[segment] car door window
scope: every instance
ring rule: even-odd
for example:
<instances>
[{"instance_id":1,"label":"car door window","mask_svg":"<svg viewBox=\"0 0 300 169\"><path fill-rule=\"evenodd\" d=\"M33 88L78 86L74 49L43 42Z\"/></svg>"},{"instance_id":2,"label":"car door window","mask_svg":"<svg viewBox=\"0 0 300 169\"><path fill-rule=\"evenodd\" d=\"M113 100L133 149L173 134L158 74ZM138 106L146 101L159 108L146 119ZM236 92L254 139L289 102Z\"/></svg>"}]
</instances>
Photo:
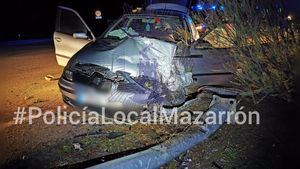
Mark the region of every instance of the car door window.
<instances>
[{"instance_id":1,"label":"car door window","mask_svg":"<svg viewBox=\"0 0 300 169\"><path fill-rule=\"evenodd\" d=\"M72 11L71 10L71 9L58 8L55 31L58 32L66 34L71 35L74 33L84 33L91 36L91 33L88 29L87 25L84 23L80 17L81 16L78 16L76 12ZM89 37L91 38L93 37Z\"/></svg>"},{"instance_id":2,"label":"car door window","mask_svg":"<svg viewBox=\"0 0 300 169\"><path fill-rule=\"evenodd\" d=\"M57 15L55 29L53 36L53 38L55 49L56 58L59 65L64 66L66 66L70 58L86 45L93 41L95 41L95 38L93 34L87 25L75 10L65 7L59 6L57 11Z\"/></svg>"}]
</instances>

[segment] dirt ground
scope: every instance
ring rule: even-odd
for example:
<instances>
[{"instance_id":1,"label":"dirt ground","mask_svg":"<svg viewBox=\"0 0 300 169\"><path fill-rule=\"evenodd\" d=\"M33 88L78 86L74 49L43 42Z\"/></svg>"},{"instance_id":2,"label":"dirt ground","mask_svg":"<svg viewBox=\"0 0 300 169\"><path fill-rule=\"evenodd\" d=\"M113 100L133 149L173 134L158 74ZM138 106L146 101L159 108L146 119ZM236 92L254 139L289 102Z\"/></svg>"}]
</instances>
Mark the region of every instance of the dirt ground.
<instances>
[{"instance_id":1,"label":"dirt ground","mask_svg":"<svg viewBox=\"0 0 300 169\"><path fill-rule=\"evenodd\" d=\"M38 106L45 110L50 110L59 105L65 105L60 98L60 94L57 85L57 81L49 82L44 79L44 75L51 74L58 77L64 68L57 66L54 55L54 50L48 46L41 45L43 46L19 47L11 48L2 53L0 58L1 66L1 107L0 111L1 115L0 122L0 130L1 134L0 145L1 152L0 156L1 162L5 162L8 159L14 158L26 152L38 149L60 138L66 138L70 137L70 132L71 126L66 126L62 131L60 127L50 129L46 126L37 124L37 125L29 127L28 125L14 125L13 116L18 106L22 106L26 107L33 106Z\"/></svg>"},{"instance_id":2,"label":"dirt ground","mask_svg":"<svg viewBox=\"0 0 300 169\"><path fill-rule=\"evenodd\" d=\"M168 165L164 167L169 169L176 168L181 168L184 166L195 169L205 169L209 168L216 169L276 169L293 168L297 155L296 155L298 148L297 119L298 117L295 103L287 103L281 100L272 98L266 100L258 105L253 105L250 100L246 100L239 103L238 107L245 106L244 111L246 112L254 110L260 112L260 125L247 125L227 124L223 125L220 129L202 144L195 147L181 158L174 160Z\"/></svg>"},{"instance_id":3,"label":"dirt ground","mask_svg":"<svg viewBox=\"0 0 300 169\"><path fill-rule=\"evenodd\" d=\"M49 82L44 79L44 75L51 74L58 78L64 69L58 66L55 59L53 46L46 45L23 47L16 47L8 49L0 56L1 95L0 100L1 105L0 112L0 168L47 168L72 164L114 153L153 145L167 139L170 134L176 132L174 128L163 126L145 126L137 125L130 127L126 125L113 126L95 125L45 125L40 118L35 120L32 126L25 122L21 125L15 125L13 119L15 112L19 106L24 107L35 106L40 107L44 110L55 110L57 106L67 106L62 100L56 80ZM206 141L188 152L182 159L175 160L163 168L196 168L218 168L285 168L290 165L296 138L293 128L296 123L294 116L295 104L287 104L277 100L268 100L262 104L254 106L248 101L240 103L239 106L245 106L245 110L258 110L261 114L261 125L225 125ZM79 143L84 150L79 151L74 150L73 143ZM72 110L69 106L66 110Z\"/></svg>"}]
</instances>

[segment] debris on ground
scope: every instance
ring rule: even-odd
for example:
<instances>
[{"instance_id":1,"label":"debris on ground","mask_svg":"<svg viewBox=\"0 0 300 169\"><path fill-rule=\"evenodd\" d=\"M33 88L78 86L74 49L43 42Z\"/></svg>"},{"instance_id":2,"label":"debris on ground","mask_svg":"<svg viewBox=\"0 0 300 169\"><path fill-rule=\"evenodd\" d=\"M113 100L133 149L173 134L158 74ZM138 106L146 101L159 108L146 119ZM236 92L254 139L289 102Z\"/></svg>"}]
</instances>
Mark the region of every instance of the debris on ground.
<instances>
[{"instance_id":1,"label":"debris on ground","mask_svg":"<svg viewBox=\"0 0 300 169\"><path fill-rule=\"evenodd\" d=\"M33 98L33 96L26 96L25 95L24 100L29 100Z\"/></svg>"},{"instance_id":2,"label":"debris on ground","mask_svg":"<svg viewBox=\"0 0 300 169\"><path fill-rule=\"evenodd\" d=\"M39 103L45 102L45 101L38 98L34 99L33 102L34 104Z\"/></svg>"},{"instance_id":3,"label":"debris on ground","mask_svg":"<svg viewBox=\"0 0 300 169\"><path fill-rule=\"evenodd\" d=\"M124 135L126 134L123 132L111 132L109 133L108 133L106 137L109 139L112 139L123 136Z\"/></svg>"},{"instance_id":4,"label":"debris on ground","mask_svg":"<svg viewBox=\"0 0 300 169\"><path fill-rule=\"evenodd\" d=\"M43 78L45 78L45 80L50 82L51 81L58 80L59 78L52 75L47 75Z\"/></svg>"},{"instance_id":5,"label":"debris on ground","mask_svg":"<svg viewBox=\"0 0 300 169\"><path fill-rule=\"evenodd\" d=\"M188 155L188 152L185 153L179 156L179 157L175 160L179 162L179 164L178 168L182 168L186 169L190 168L190 164L192 160L191 159Z\"/></svg>"},{"instance_id":6,"label":"debris on ground","mask_svg":"<svg viewBox=\"0 0 300 169\"><path fill-rule=\"evenodd\" d=\"M73 143L73 146L75 150L79 151L84 150L81 148L81 144L79 143Z\"/></svg>"},{"instance_id":7,"label":"debris on ground","mask_svg":"<svg viewBox=\"0 0 300 169\"><path fill-rule=\"evenodd\" d=\"M214 161L213 160L212 165L218 169L223 169L221 166Z\"/></svg>"}]
</instances>

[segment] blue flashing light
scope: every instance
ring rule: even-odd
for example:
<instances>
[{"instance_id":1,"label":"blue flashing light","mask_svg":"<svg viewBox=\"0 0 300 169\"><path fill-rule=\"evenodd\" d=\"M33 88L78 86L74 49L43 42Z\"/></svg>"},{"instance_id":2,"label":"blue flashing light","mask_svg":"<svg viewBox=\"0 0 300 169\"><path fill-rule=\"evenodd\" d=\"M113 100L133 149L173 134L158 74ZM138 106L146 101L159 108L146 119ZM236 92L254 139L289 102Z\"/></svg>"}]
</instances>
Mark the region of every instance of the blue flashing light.
<instances>
[{"instance_id":1,"label":"blue flashing light","mask_svg":"<svg viewBox=\"0 0 300 169\"><path fill-rule=\"evenodd\" d=\"M223 11L224 11L225 8L222 4L221 6L206 4L205 5L199 4L195 5L197 6L192 6L192 10L196 11L209 10L218 10L216 9Z\"/></svg>"},{"instance_id":2,"label":"blue flashing light","mask_svg":"<svg viewBox=\"0 0 300 169\"><path fill-rule=\"evenodd\" d=\"M225 9L223 5L221 5L220 8L220 10L224 11L224 9Z\"/></svg>"},{"instance_id":3,"label":"blue flashing light","mask_svg":"<svg viewBox=\"0 0 300 169\"><path fill-rule=\"evenodd\" d=\"M204 10L204 9L203 5L199 4L195 6L192 6L192 10L196 11L200 11Z\"/></svg>"},{"instance_id":4,"label":"blue flashing light","mask_svg":"<svg viewBox=\"0 0 300 169\"><path fill-rule=\"evenodd\" d=\"M203 10L203 6L199 4L196 6L197 10Z\"/></svg>"}]
</instances>

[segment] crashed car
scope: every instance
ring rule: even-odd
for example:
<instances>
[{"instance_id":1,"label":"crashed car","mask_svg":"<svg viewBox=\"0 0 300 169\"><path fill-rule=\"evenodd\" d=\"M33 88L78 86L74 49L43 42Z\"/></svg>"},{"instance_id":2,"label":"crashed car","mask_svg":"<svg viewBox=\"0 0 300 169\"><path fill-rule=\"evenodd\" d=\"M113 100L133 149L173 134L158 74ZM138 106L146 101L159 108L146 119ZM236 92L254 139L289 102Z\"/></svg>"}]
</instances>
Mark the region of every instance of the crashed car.
<instances>
[{"instance_id":1,"label":"crashed car","mask_svg":"<svg viewBox=\"0 0 300 169\"><path fill-rule=\"evenodd\" d=\"M168 107L176 107L184 104L190 97L195 95L205 89L225 94L229 94L226 89L232 87L230 81L233 77L231 73L224 68L224 63L229 63L230 57L226 49L213 49L210 43L199 37L192 19L189 15L186 7L175 4L168 4L160 3L150 5L146 8L145 12L137 14L125 14L106 30L102 36L96 38L77 12L69 8L59 6L57 18L56 29L54 35L55 51L58 64L66 67L59 81L59 85L64 101L73 106L81 105L104 106L115 108L134 107L144 107L153 104L159 104Z\"/></svg>"}]
</instances>

